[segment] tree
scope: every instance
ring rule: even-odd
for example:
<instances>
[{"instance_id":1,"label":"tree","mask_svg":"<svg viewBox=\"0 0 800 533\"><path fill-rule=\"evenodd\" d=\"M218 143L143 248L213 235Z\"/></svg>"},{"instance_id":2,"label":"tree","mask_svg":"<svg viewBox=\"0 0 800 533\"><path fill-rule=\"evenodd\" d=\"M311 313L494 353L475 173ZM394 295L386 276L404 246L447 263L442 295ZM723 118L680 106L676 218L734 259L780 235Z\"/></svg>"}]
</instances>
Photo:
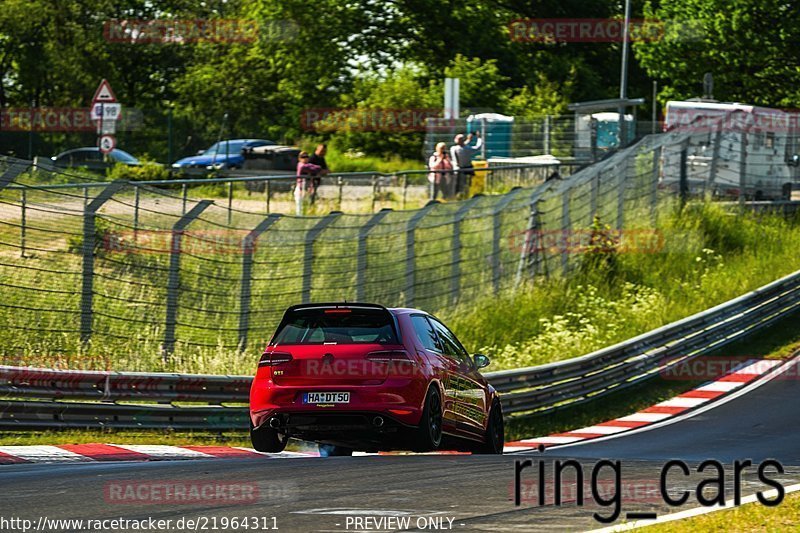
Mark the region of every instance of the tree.
<instances>
[{"instance_id":1,"label":"tree","mask_svg":"<svg viewBox=\"0 0 800 533\"><path fill-rule=\"evenodd\" d=\"M703 75L708 71L714 75L714 96L719 100L744 102L768 106L796 106L800 90L800 49L796 45L800 38L800 27L797 23L798 4L779 0L662 0L657 7L648 2L644 10L647 17L663 23L664 34L662 39L637 42L634 47L635 54L649 75L659 79L662 85L661 95L666 99L682 99L701 95Z\"/></svg>"}]
</instances>

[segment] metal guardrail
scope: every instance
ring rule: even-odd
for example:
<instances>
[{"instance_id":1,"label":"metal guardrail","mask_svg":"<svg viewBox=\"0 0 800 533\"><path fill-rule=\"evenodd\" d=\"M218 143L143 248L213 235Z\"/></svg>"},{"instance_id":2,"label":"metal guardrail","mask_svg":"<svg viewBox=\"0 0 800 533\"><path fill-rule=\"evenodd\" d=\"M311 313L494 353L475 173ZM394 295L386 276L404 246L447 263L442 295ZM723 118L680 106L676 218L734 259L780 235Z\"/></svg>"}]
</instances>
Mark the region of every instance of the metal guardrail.
<instances>
[{"instance_id":1,"label":"metal guardrail","mask_svg":"<svg viewBox=\"0 0 800 533\"><path fill-rule=\"evenodd\" d=\"M88 371L65 371L19 367L0 366L0 411L0 428L21 430L51 428L162 428L218 430L243 429L247 427L247 409L238 404L247 403L251 378L247 376L234 376ZM506 414L548 410L594 398L640 382L677 365L725 346L800 310L800 275L799 271L749 293L702 312L628 340L581 357L545 365L513 370L487 373L486 377L501 394ZM204 405L174 405L177 403L200 403Z\"/></svg>"}]
</instances>

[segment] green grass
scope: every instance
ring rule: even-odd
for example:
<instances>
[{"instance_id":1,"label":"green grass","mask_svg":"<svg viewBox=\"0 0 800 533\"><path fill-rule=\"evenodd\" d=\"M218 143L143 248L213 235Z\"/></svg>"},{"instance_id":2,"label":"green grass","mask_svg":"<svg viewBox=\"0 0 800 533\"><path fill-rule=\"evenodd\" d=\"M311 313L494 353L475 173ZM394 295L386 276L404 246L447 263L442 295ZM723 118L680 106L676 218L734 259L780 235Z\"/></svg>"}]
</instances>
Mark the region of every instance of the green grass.
<instances>
[{"instance_id":1,"label":"green grass","mask_svg":"<svg viewBox=\"0 0 800 533\"><path fill-rule=\"evenodd\" d=\"M471 351L483 351L493 358L492 370L533 365L581 355L647 331L728 300L800 268L800 229L796 223L772 216L732 215L715 205L695 204L679 213L670 209L661 214L659 224L666 246L660 253L619 253L590 267L585 256L570 277L535 278L515 290L508 286L495 296L490 294L491 271L484 268L492 217L473 218L463 225L461 286L466 294L458 304L450 305L449 284L439 281L448 271L452 226L441 223L450 220L459 204L442 204L426 220L417 240L417 305L441 315ZM252 348L242 353L236 349L241 262L238 254L198 254L182 257L177 350L167 362L160 353L169 254L163 253L102 253L96 259L95 328L100 331L89 346L81 346L76 334L38 331L79 328L81 256L67 251L75 234L81 234L81 216L65 217L34 223L43 230L29 230L28 245L35 248L23 261L11 244L19 241L19 230L10 220L0 226L1 275L5 307L0 312L0 354L3 364L124 370L251 374L259 346L269 337L284 307L297 301L302 282L303 239L285 240L293 232L267 233L255 256L251 334ZM312 300L354 299L355 261L352 244L366 215L346 215L330 229L348 240L323 242L316 246ZM406 213L391 214L393 223L376 228L368 242L368 253L391 259L376 270L367 270L367 299L390 304L403 291L405 266L396 251L404 250ZM178 200L163 201L156 212L147 213L147 227L170 227L180 215L167 212ZM209 208L203 228L216 236L225 220L225 209ZM520 255L504 244L501 259L505 280L512 279ZM283 220L284 228L295 228L300 236L317 222L316 218ZM262 216L236 213L231 225L252 229ZM504 235L510 234L522 216L504 218ZM115 215L110 224L122 232L130 222ZM478 209L491 209L494 197L483 197ZM208 346L193 346L179 341L199 342ZM526 209L522 202L512 209Z\"/></svg>"},{"instance_id":2,"label":"green grass","mask_svg":"<svg viewBox=\"0 0 800 533\"><path fill-rule=\"evenodd\" d=\"M768 507L756 502L677 521L647 527L644 531L656 533L693 533L698 531L709 532L766 532L797 531L797 525L800 521L800 494L793 493L786 496L784 500L778 507Z\"/></svg>"},{"instance_id":3,"label":"green grass","mask_svg":"<svg viewBox=\"0 0 800 533\"><path fill-rule=\"evenodd\" d=\"M537 279L517 291L508 291L498 296L468 301L438 312L453 328L466 345L485 352L495 360L492 369L519 367L545 363L578 356L632 337L724 302L800 269L800 227L797 222L769 215L734 215L713 204L695 204L680 212L670 212L661 217L659 229L664 236L664 251L660 253L617 253L610 264L580 271L565 279Z\"/></svg>"},{"instance_id":4,"label":"green grass","mask_svg":"<svg viewBox=\"0 0 800 533\"><path fill-rule=\"evenodd\" d=\"M628 415L692 389L701 384L702 380L666 379L661 376L657 376L641 384L599 397L589 402L538 415L510 418L507 425L507 441L568 431L573 429L590 426L620 417ZM745 359L752 358L765 359L786 358L800 350L800 330L795 326L800 315L795 314L781 320L750 337L710 353L707 357L731 359Z\"/></svg>"},{"instance_id":5,"label":"green grass","mask_svg":"<svg viewBox=\"0 0 800 533\"><path fill-rule=\"evenodd\" d=\"M246 431L221 433L176 431L140 430L50 430L52 431L24 432L4 431L0 439L0 445L42 445L98 443L113 444L157 444L181 446L188 445L209 445L240 446L251 447L250 439Z\"/></svg>"}]
</instances>

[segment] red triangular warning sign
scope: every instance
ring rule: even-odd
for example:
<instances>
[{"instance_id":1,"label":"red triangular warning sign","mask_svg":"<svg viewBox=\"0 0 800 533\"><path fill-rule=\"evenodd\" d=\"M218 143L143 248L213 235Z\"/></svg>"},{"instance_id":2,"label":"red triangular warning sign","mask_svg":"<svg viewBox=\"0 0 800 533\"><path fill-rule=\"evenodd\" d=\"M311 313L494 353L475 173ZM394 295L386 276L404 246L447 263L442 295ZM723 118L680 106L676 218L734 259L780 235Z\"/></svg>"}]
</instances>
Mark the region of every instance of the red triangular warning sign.
<instances>
[{"instance_id":1,"label":"red triangular warning sign","mask_svg":"<svg viewBox=\"0 0 800 533\"><path fill-rule=\"evenodd\" d=\"M103 79L97 89L94 95L92 103L96 103L100 102L107 103L112 103L117 101L115 96L112 90L110 85L106 79Z\"/></svg>"}]
</instances>

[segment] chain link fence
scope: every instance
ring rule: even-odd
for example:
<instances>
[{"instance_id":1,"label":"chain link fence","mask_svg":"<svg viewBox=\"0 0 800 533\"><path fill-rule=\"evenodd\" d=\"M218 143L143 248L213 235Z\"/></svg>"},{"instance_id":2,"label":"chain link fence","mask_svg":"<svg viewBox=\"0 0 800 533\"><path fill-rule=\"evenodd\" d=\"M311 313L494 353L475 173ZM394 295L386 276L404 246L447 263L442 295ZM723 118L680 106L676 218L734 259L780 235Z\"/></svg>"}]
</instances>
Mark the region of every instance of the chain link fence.
<instances>
[{"instance_id":1,"label":"chain link fence","mask_svg":"<svg viewBox=\"0 0 800 533\"><path fill-rule=\"evenodd\" d=\"M564 275L579 266L586 256L580 252L595 218L619 231L655 228L659 206L697 195L727 197L734 188L738 198L772 197L796 182L795 168L786 159L794 139L776 132L769 150L781 153L768 161L757 149L757 133L722 129L718 128L653 135L569 177L544 181L540 167L506 167L492 171L513 173L522 185L502 194L480 194L461 201L429 202L417 209L393 209L375 202L366 213L345 213L335 210L320 215L297 217L226 199L198 199L189 185L152 182L120 182L72 185L45 185L27 160L0 159L0 339L4 364L16 364L37 353L89 353L102 359L134 345L137 353L157 353L166 358L201 355L218 350L242 350L266 343L287 305L316 301L366 301L436 310L510 289L537 275ZM265 178L221 182L222 188L248 183L269 183Z\"/></svg>"}]
</instances>

